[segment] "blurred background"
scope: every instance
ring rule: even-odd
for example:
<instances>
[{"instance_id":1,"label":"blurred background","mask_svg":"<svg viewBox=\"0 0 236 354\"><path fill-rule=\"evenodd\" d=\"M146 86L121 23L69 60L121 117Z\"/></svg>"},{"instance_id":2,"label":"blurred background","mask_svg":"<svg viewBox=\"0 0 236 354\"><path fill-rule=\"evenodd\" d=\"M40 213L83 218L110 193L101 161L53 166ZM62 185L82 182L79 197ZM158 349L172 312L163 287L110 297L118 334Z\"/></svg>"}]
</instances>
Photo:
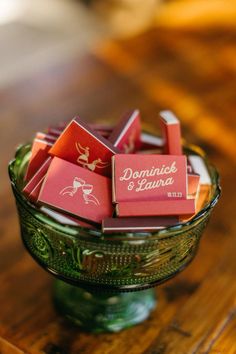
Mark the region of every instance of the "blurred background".
<instances>
[{"instance_id":1,"label":"blurred background","mask_svg":"<svg viewBox=\"0 0 236 354\"><path fill-rule=\"evenodd\" d=\"M181 326L191 332L172 331L174 347L173 353L211 353L231 353L235 352L236 302L235 264L236 232L235 218L236 200L235 178L236 148L236 0L0 0L0 212L0 279L1 287L0 300L3 305L0 314L0 353L22 353L21 349L28 353L140 353L150 346L151 350L144 353L165 353L156 349L160 341L164 346L171 345L169 323L181 319ZM98 337L80 333L63 322L52 308L50 288L53 279L36 265L23 248L20 238L16 211L7 174L7 165L19 143L30 141L35 133L61 120L69 119L79 114L85 121L116 122L125 111L136 108L140 109L144 129L159 133L158 112L162 109L172 109L181 120L183 135L189 142L196 143L206 150L210 159L217 167L222 177L223 195L204 237L196 260L179 276L159 288L160 304L151 319L143 325L111 338L105 335ZM215 296L211 306L211 296L205 297L207 291ZM13 352L12 345L19 349Z\"/></svg>"},{"instance_id":2,"label":"blurred background","mask_svg":"<svg viewBox=\"0 0 236 354\"><path fill-rule=\"evenodd\" d=\"M98 41L108 38L126 38L134 36L151 28L161 29L165 28L173 31L169 38L173 37L176 29L202 30L206 37L214 29L233 29L236 25L236 4L235 0L135 0L19 0L0 0L0 46L1 50L0 65L0 88L28 75L33 72L40 71L43 67L56 64L70 57L85 53L88 49L97 45Z\"/></svg>"}]
</instances>

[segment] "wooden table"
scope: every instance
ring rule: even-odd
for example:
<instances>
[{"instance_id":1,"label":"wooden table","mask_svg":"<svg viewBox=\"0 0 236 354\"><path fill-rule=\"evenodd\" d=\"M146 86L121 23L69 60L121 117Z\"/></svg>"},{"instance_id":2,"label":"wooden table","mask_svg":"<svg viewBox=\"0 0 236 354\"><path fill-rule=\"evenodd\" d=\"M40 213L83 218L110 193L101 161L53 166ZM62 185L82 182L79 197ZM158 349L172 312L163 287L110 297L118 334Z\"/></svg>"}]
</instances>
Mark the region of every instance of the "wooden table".
<instances>
[{"instance_id":1,"label":"wooden table","mask_svg":"<svg viewBox=\"0 0 236 354\"><path fill-rule=\"evenodd\" d=\"M0 275L1 288L0 295L0 353L89 354L93 353L134 354L236 353L236 193L235 183L236 149L236 121L235 117L236 67L236 32L227 30L166 30L158 28L129 40L105 43L86 56L47 70L0 92L1 158L1 195L0 216L1 220ZM145 323L117 334L88 334L68 323L55 312L51 299L52 277L42 270L30 257L21 244L16 211L7 175L7 165L18 143L30 140L35 131L41 130L49 124L78 115L89 121L114 122L126 109L140 108L145 127L158 131L157 113L161 108L173 109L183 122L183 133L187 140L200 145L207 151L212 162L216 164L222 177L223 196L213 215L202 240L200 249L193 263L177 277L158 288L159 303L156 309Z\"/></svg>"}]
</instances>

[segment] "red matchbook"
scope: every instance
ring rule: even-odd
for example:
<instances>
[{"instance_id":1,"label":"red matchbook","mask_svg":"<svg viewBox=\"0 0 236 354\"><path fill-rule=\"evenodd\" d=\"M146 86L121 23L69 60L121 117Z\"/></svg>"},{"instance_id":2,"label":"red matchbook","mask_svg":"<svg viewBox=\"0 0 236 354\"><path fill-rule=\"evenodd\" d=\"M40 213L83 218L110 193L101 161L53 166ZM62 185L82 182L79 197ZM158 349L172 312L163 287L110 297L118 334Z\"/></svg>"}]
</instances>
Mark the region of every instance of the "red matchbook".
<instances>
[{"instance_id":1,"label":"red matchbook","mask_svg":"<svg viewBox=\"0 0 236 354\"><path fill-rule=\"evenodd\" d=\"M188 183L188 198L196 198L198 195L199 190L200 186L200 176L195 174L189 174L187 175Z\"/></svg>"},{"instance_id":2,"label":"red matchbook","mask_svg":"<svg viewBox=\"0 0 236 354\"><path fill-rule=\"evenodd\" d=\"M105 124L99 123L91 123L89 124L91 128L98 131L102 131L106 132L111 133L114 128L113 126Z\"/></svg>"},{"instance_id":3,"label":"red matchbook","mask_svg":"<svg viewBox=\"0 0 236 354\"><path fill-rule=\"evenodd\" d=\"M48 157L45 161L40 167L34 175L30 180L25 186L23 189L23 193L27 195L29 200L33 201L34 202L36 201L41 187L42 185L43 179L50 165L52 158L53 157Z\"/></svg>"},{"instance_id":4,"label":"red matchbook","mask_svg":"<svg viewBox=\"0 0 236 354\"><path fill-rule=\"evenodd\" d=\"M29 181L34 175L44 162L49 156L48 153L51 148L53 145L53 143L45 140L38 139L34 139L31 151L31 155L26 173L25 177L25 181Z\"/></svg>"},{"instance_id":5,"label":"red matchbook","mask_svg":"<svg viewBox=\"0 0 236 354\"><path fill-rule=\"evenodd\" d=\"M51 127L49 127L48 130L48 134L52 136L57 139L60 135L64 129L60 128L62 129L59 128L59 129Z\"/></svg>"},{"instance_id":6,"label":"red matchbook","mask_svg":"<svg viewBox=\"0 0 236 354\"><path fill-rule=\"evenodd\" d=\"M112 216L113 210L111 199L111 180L108 178L87 170L81 167L56 157L54 157L51 163L45 178L39 195L38 202L44 205L57 209L62 212L73 216L76 216L85 220L89 220L97 223L101 223L102 219Z\"/></svg>"},{"instance_id":7,"label":"red matchbook","mask_svg":"<svg viewBox=\"0 0 236 354\"><path fill-rule=\"evenodd\" d=\"M55 143L55 141L58 139L54 136L46 133L38 132L36 134L36 138L39 139L44 140L48 142Z\"/></svg>"},{"instance_id":8,"label":"red matchbook","mask_svg":"<svg viewBox=\"0 0 236 354\"><path fill-rule=\"evenodd\" d=\"M101 135L106 138L108 138L110 135L113 129L113 127L109 125L92 123L91 122L90 127L96 131Z\"/></svg>"},{"instance_id":9,"label":"red matchbook","mask_svg":"<svg viewBox=\"0 0 236 354\"><path fill-rule=\"evenodd\" d=\"M164 139L164 150L166 154L175 155L182 155L181 134L180 123L177 117L170 111L161 111L160 114L160 123L162 132Z\"/></svg>"},{"instance_id":10,"label":"red matchbook","mask_svg":"<svg viewBox=\"0 0 236 354\"><path fill-rule=\"evenodd\" d=\"M141 146L141 129L140 112L137 110L135 110L130 113L126 114L124 118L121 121L114 129L110 135L108 140L123 153L132 153L138 150Z\"/></svg>"},{"instance_id":11,"label":"red matchbook","mask_svg":"<svg viewBox=\"0 0 236 354\"><path fill-rule=\"evenodd\" d=\"M185 199L187 196L187 181L186 158L184 155L180 156L162 155L137 155L117 154L112 158L113 178L113 202L117 203L121 202L164 199L170 200L179 199Z\"/></svg>"},{"instance_id":12,"label":"red matchbook","mask_svg":"<svg viewBox=\"0 0 236 354\"><path fill-rule=\"evenodd\" d=\"M179 223L179 218L175 216L165 216L163 217L132 217L112 218L108 218L103 220L102 225L102 229L104 233L113 233L134 232L151 232L162 229L169 226L175 225Z\"/></svg>"},{"instance_id":13,"label":"red matchbook","mask_svg":"<svg viewBox=\"0 0 236 354\"><path fill-rule=\"evenodd\" d=\"M40 191L42 187L45 176L44 176L33 189L29 195L28 198L29 200L35 203L37 203L38 198Z\"/></svg>"},{"instance_id":14,"label":"red matchbook","mask_svg":"<svg viewBox=\"0 0 236 354\"><path fill-rule=\"evenodd\" d=\"M69 123L70 121L66 122L61 122L56 125L50 126L47 128L47 133L50 134L51 134L52 131L53 133L52 135L56 136L60 135L60 134L66 127Z\"/></svg>"},{"instance_id":15,"label":"red matchbook","mask_svg":"<svg viewBox=\"0 0 236 354\"><path fill-rule=\"evenodd\" d=\"M61 134L50 150L50 155L56 156L92 171L105 176L111 176L111 157L120 151L116 148L107 140L77 117L72 120Z\"/></svg>"},{"instance_id":16,"label":"red matchbook","mask_svg":"<svg viewBox=\"0 0 236 354\"><path fill-rule=\"evenodd\" d=\"M157 155L157 154L159 155L163 154L163 149L161 148L157 148L153 149L145 150L140 150L136 152L136 154L141 155L148 155L152 154Z\"/></svg>"},{"instance_id":17,"label":"red matchbook","mask_svg":"<svg viewBox=\"0 0 236 354\"><path fill-rule=\"evenodd\" d=\"M191 198L192 199L174 200L164 200L131 202L122 202L116 205L116 212L119 217L136 216L157 216L172 215L170 216L178 215L176 216L183 215L189 215L195 213L195 199Z\"/></svg>"},{"instance_id":18,"label":"red matchbook","mask_svg":"<svg viewBox=\"0 0 236 354\"><path fill-rule=\"evenodd\" d=\"M42 212L46 214L53 219L58 222L62 224L78 227L82 227L91 229L95 229L94 225L92 225L77 219L68 215L65 215L49 208L42 206L40 209Z\"/></svg>"}]
</instances>

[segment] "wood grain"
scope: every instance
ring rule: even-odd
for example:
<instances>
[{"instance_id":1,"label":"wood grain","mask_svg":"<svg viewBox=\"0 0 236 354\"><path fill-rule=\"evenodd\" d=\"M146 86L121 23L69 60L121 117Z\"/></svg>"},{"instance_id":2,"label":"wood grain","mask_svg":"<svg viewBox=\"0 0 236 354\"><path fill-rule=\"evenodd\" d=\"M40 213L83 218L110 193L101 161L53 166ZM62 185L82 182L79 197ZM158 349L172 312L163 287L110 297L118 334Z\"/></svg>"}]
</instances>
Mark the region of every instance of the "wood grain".
<instances>
[{"instance_id":1,"label":"wood grain","mask_svg":"<svg viewBox=\"0 0 236 354\"><path fill-rule=\"evenodd\" d=\"M158 28L128 40L108 42L93 50L90 55L47 70L0 92L1 136L0 142L1 160L0 168L1 178L0 194L1 198L0 215L1 220L0 275L1 290L0 295L0 353L65 354L107 354L146 353L151 354L236 353L236 285L235 281L236 273L236 228L235 219L236 197L235 181L236 149L235 140L236 136L235 103L236 81L235 51L236 35L235 29L185 30L172 30ZM159 109L166 108L172 109L181 117L184 136L190 141L201 145L208 153L210 158L217 166L222 176L223 196L213 215L202 240L198 254L192 264L180 275L157 289L159 301L157 308L145 323L117 334L104 334L94 335L83 332L60 317L54 310L51 299L52 278L36 265L21 245L17 218L6 170L7 163L12 156L15 147L18 143L30 140L34 132L61 119L69 118L79 113L81 117L90 121L112 122L117 120L124 111L133 107L141 110L145 127L158 131L157 114Z\"/></svg>"}]
</instances>

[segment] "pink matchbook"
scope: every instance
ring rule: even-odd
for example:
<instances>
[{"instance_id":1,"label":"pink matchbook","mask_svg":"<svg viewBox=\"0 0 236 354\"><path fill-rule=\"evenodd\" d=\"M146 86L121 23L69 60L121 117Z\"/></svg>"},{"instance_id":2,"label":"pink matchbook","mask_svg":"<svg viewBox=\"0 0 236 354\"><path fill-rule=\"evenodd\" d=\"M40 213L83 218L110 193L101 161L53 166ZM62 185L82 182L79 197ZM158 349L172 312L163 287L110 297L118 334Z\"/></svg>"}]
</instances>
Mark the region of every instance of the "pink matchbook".
<instances>
[{"instance_id":1,"label":"pink matchbook","mask_svg":"<svg viewBox=\"0 0 236 354\"><path fill-rule=\"evenodd\" d=\"M162 155L137 155L117 154L112 158L113 180L113 202L143 201L167 199L167 200L184 199L187 197L187 171L186 158L184 155L180 156Z\"/></svg>"},{"instance_id":2,"label":"pink matchbook","mask_svg":"<svg viewBox=\"0 0 236 354\"><path fill-rule=\"evenodd\" d=\"M191 198L192 199L176 200L166 200L150 201L128 202L122 202L116 205L116 212L119 217L134 216L157 216L172 215L170 216L178 215L176 216L188 214L189 215L195 213L195 199Z\"/></svg>"},{"instance_id":3,"label":"pink matchbook","mask_svg":"<svg viewBox=\"0 0 236 354\"><path fill-rule=\"evenodd\" d=\"M165 154L176 155L182 155L181 134L180 122L179 121L177 117L170 111L161 111L160 114L160 123L164 141Z\"/></svg>"},{"instance_id":4,"label":"pink matchbook","mask_svg":"<svg viewBox=\"0 0 236 354\"><path fill-rule=\"evenodd\" d=\"M49 156L45 161L40 167L34 175L30 180L25 186L23 189L23 193L27 195L28 199L34 202L36 202L38 198L39 193L43 182L43 180L50 165L52 159L53 158Z\"/></svg>"},{"instance_id":5,"label":"pink matchbook","mask_svg":"<svg viewBox=\"0 0 236 354\"><path fill-rule=\"evenodd\" d=\"M90 171L92 171L105 176L111 176L111 158L114 154L119 153L119 150L115 147L106 139L88 125L81 121L79 117L75 117L68 125L58 138L57 140L50 150L50 154L71 162Z\"/></svg>"},{"instance_id":6,"label":"pink matchbook","mask_svg":"<svg viewBox=\"0 0 236 354\"><path fill-rule=\"evenodd\" d=\"M132 153L137 150L141 147L141 127L140 112L137 110L127 113L124 117L111 133L108 139L115 147L119 148L120 151L124 153Z\"/></svg>"},{"instance_id":7,"label":"pink matchbook","mask_svg":"<svg viewBox=\"0 0 236 354\"><path fill-rule=\"evenodd\" d=\"M59 158L54 157L51 163L45 178L39 195L38 202L42 204L59 210L65 213L79 217L83 219L92 221L97 223L101 223L102 219L112 216L113 210L111 199L111 180L108 178L87 170L81 167Z\"/></svg>"},{"instance_id":8,"label":"pink matchbook","mask_svg":"<svg viewBox=\"0 0 236 354\"><path fill-rule=\"evenodd\" d=\"M35 138L37 139L34 139L31 151L31 155L27 169L25 177L25 181L29 181L49 156L48 153L53 144L52 142L49 142L45 140L39 139Z\"/></svg>"}]
</instances>

